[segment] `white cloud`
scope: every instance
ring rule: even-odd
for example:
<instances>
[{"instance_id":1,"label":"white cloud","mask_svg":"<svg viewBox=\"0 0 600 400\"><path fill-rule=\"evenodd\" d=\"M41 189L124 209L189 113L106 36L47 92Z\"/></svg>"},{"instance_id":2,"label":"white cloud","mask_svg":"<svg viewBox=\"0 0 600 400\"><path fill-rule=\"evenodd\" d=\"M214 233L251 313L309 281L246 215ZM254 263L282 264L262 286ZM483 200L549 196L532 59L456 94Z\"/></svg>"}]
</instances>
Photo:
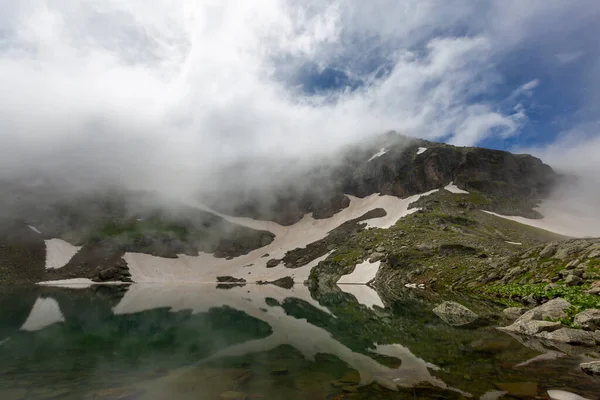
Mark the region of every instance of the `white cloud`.
<instances>
[{"instance_id":1,"label":"white cloud","mask_svg":"<svg viewBox=\"0 0 600 400\"><path fill-rule=\"evenodd\" d=\"M518 17L508 9L493 18L470 1L334 1L261 0L245 1L146 1L86 0L20 1L0 0L0 84L4 94L0 100L0 164L5 174L26 166L87 171L142 184L175 185L196 181L213 168L245 154L301 154L327 150L351 140L390 129L432 139L453 133L453 143L471 145L492 135L503 137L515 134L527 113L522 107L512 115L495 109L494 105L472 99L491 92L502 81L494 67L500 52L506 50L499 43L509 29L512 42L529 30L531 21L549 15L545 3L527 7L526 18ZM368 83L357 90L306 97L290 79L308 61L322 67L332 65ZM384 58L390 73L376 80L367 67L375 51ZM517 90L530 91L540 82L533 80Z\"/></svg>"},{"instance_id":2,"label":"white cloud","mask_svg":"<svg viewBox=\"0 0 600 400\"><path fill-rule=\"evenodd\" d=\"M562 64L567 64L575 61L581 58L584 54L584 52L580 51L575 51L577 52L556 53L555 56L558 62Z\"/></svg>"}]
</instances>

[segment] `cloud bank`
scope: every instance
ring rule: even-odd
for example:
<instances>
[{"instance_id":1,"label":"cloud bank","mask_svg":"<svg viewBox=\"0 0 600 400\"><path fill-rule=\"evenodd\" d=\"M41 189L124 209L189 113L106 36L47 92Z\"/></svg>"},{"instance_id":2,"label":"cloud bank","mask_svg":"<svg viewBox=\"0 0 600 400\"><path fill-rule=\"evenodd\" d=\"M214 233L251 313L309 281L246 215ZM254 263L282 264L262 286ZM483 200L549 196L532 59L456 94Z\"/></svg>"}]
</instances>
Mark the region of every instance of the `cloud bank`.
<instances>
[{"instance_id":1,"label":"cloud bank","mask_svg":"<svg viewBox=\"0 0 600 400\"><path fill-rule=\"evenodd\" d=\"M326 152L343 144L392 129L405 134L463 145L475 145L489 138L503 139L518 136L528 121L529 108L521 100L545 84L536 76L525 76L507 91L507 78L499 66L511 54L534 43L558 64L574 63L584 58L586 51L557 40L597 16L600 6L596 1L579 1L576 7L561 1L492 1L485 4L464 0L439 2L431 0L318 1L276 0L228 1L170 1L60 0L0 0L0 86L4 92L0 102L0 169L5 177L28 171L55 171L144 186L173 187L198 182L216 168L247 156L296 156Z\"/></svg>"}]
</instances>

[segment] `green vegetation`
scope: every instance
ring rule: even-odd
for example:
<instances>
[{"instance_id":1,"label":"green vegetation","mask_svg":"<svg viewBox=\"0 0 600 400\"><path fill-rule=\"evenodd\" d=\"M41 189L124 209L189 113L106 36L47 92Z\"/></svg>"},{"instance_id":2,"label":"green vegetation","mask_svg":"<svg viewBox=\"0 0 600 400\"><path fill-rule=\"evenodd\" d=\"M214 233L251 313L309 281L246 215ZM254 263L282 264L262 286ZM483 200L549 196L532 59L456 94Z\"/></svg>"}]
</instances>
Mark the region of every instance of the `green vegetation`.
<instances>
[{"instance_id":1,"label":"green vegetation","mask_svg":"<svg viewBox=\"0 0 600 400\"><path fill-rule=\"evenodd\" d=\"M491 200L481 193L477 192L470 192L468 196L470 202L475 205L485 205L492 204Z\"/></svg>"},{"instance_id":2,"label":"green vegetation","mask_svg":"<svg viewBox=\"0 0 600 400\"><path fill-rule=\"evenodd\" d=\"M593 308L600 308L600 296L584 293L589 287L589 285L575 286L570 287L560 283L557 287L550 287L545 283L539 284L529 284L521 285L517 284L491 285L485 286L478 291L483 294L501 298L501 300L508 301L513 305L512 299L516 298L521 299L532 295L536 300L551 299L559 297L563 298L570 302L572 306L567 312L568 317L560 321L567 325L572 325L573 316L586 309Z\"/></svg>"}]
</instances>

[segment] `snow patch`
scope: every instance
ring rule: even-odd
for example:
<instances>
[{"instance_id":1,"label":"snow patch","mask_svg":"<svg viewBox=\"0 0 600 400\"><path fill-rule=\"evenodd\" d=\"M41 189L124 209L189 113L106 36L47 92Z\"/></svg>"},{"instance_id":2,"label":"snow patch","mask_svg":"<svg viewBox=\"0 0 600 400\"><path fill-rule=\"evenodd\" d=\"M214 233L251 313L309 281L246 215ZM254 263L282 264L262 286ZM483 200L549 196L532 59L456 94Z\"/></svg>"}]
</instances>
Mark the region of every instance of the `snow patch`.
<instances>
[{"instance_id":1,"label":"snow patch","mask_svg":"<svg viewBox=\"0 0 600 400\"><path fill-rule=\"evenodd\" d=\"M64 267L81 248L81 246L75 246L61 239L51 239L49 240L45 240L46 248L46 258L45 269L56 269Z\"/></svg>"},{"instance_id":2,"label":"snow patch","mask_svg":"<svg viewBox=\"0 0 600 400\"><path fill-rule=\"evenodd\" d=\"M506 242L504 243L515 245L519 245L519 246L523 244L519 242L504 241Z\"/></svg>"},{"instance_id":3,"label":"snow patch","mask_svg":"<svg viewBox=\"0 0 600 400\"><path fill-rule=\"evenodd\" d=\"M424 289L426 285L422 284L408 283L404 285L404 287L409 288L415 289L419 288L420 289Z\"/></svg>"},{"instance_id":4,"label":"snow patch","mask_svg":"<svg viewBox=\"0 0 600 400\"><path fill-rule=\"evenodd\" d=\"M33 231L39 234L43 233L42 232L38 230L35 226L29 225L27 226Z\"/></svg>"},{"instance_id":5,"label":"snow patch","mask_svg":"<svg viewBox=\"0 0 600 400\"><path fill-rule=\"evenodd\" d=\"M517 216L513 216L503 215L488 211L483 211L489 214L516 222L570 237L600 237L600 224L594 223L590 223L590 215L583 209L578 209L568 208L565 204L555 201L549 200L545 200L537 207L533 209L539 213L544 217L540 219L533 219Z\"/></svg>"},{"instance_id":6,"label":"snow patch","mask_svg":"<svg viewBox=\"0 0 600 400\"><path fill-rule=\"evenodd\" d=\"M372 309L376 306L382 308L386 308L382 300L376 291L372 288L366 285L340 284L342 285L337 284L338 288L344 292L353 295L359 303L364 305Z\"/></svg>"},{"instance_id":7,"label":"snow patch","mask_svg":"<svg viewBox=\"0 0 600 400\"><path fill-rule=\"evenodd\" d=\"M214 211L200 204L191 201L187 204L222 217L230 222L253 229L270 231L276 235L273 242L268 245L241 256L228 260L221 258L216 258L211 254L201 253L197 256L180 255L176 258L163 258L141 253L128 253L124 255L134 282L143 283L176 282L215 283L217 276L231 276L245 279L249 283L260 281L271 281L288 276L292 277L295 283L303 283L308 277L312 268L328 256L325 255L300 268L287 268L281 263L273 268L266 268L266 263L271 259L282 259L288 251L305 247L309 244L324 238L334 229L346 222L355 219L376 208L383 208L388 215L366 221L366 227L388 228L395 224L397 220L418 210L407 207L421 197L436 192L433 191L403 199L392 196L382 196L374 194L364 198L359 198L348 195L351 205L327 219L314 219L311 214L306 214L298 223L288 226L283 226L274 222L227 216ZM266 253L270 253L270 257L261 257ZM243 267L252 263L252 267Z\"/></svg>"},{"instance_id":8,"label":"snow patch","mask_svg":"<svg viewBox=\"0 0 600 400\"><path fill-rule=\"evenodd\" d=\"M380 266L381 261L377 261L372 263L368 260L356 265L354 270L351 274L343 275L337 282L337 284L366 284L371 281L375 278Z\"/></svg>"},{"instance_id":9,"label":"snow patch","mask_svg":"<svg viewBox=\"0 0 600 400\"><path fill-rule=\"evenodd\" d=\"M64 317L57 301L51 298L45 298L39 297L36 301L27 319L20 329L27 331L36 331L59 322L64 322Z\"/></svg>"},{"instance_id":10,"label":"snow patch","mask_svg":"<svg viewBox=\"0 0 600 400\"><path fill-rule=\"evenodd\" d=\"M0 346L1 346L7 342L12 338L8 337L0 341Z\"/></svg>"},{"instance_id":11,"label":"snow patch","mask_svg":"<svg viewBox=\"0 0 600 400\"><path fill-rule=\"evenodd\" d=\"M370 158L369 157L368 161L372 161L372 160L381 156L385 154L388 150L384 148L382 148Z\"/></svg>"},{"instance_id":12,"label":"snow patch","mask_svg":"<svg viewBox=\"0 0 600 400\"><path fill-rule=\"evenodd\" d=\"M451 182L446 186L445 185L444 189L452 193L459 194L469 194L469 192L461 189L459 188Z\"/></svg>"},{"instance_id":13,"label":"snow patch","mask_svg":"<svg viewBox=\"0 0 600 400\"><path fill-rule=\"evenodd\" d=\"M129 283L117 281L103 282L95 282L87 278L71 278L73 279L56 280L37 282L38 285L58 287L64 288L75 289L85 289L90 287L94 285L128 285Z\"/></svg>"},{"instance_id":14,"label":"snow patch","mask_svg":"<svg viewBox=\"0 0 600 400\"><path fill-rule=\"evenodd\" d=\"M428 149L424 147L419 147L416 154L419 155L423 153Z\"/></svg>"}]
</instances>

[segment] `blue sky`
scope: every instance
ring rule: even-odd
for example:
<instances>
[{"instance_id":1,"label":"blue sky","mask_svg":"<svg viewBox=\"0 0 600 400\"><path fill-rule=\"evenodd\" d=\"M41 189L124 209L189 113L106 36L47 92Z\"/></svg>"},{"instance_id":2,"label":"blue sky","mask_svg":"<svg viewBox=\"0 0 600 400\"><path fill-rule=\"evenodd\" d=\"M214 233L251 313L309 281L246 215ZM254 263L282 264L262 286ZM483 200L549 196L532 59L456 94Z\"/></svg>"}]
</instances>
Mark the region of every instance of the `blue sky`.
<instances>
[{"instance_id":1,"label":"blue sky","mask_svg":"<svg viewBox=\"0 0 600 400\"><path fill-rule=\"evenodd\" d=\"M600 169L600 47L600 3L596 0L492 0L481 2L466 0L330 0L226 0L212 1L172 0L142 1L0 0L0 86L11 95L0 98L0 171L59 166L72 170L87 168L126 181L147 181L160 185L199 180L217 167L247 156L304 156L332 151L347 143L392 130L427 139L535 153L557 168L587 173Z\"/></svg>"}]
</instances>

